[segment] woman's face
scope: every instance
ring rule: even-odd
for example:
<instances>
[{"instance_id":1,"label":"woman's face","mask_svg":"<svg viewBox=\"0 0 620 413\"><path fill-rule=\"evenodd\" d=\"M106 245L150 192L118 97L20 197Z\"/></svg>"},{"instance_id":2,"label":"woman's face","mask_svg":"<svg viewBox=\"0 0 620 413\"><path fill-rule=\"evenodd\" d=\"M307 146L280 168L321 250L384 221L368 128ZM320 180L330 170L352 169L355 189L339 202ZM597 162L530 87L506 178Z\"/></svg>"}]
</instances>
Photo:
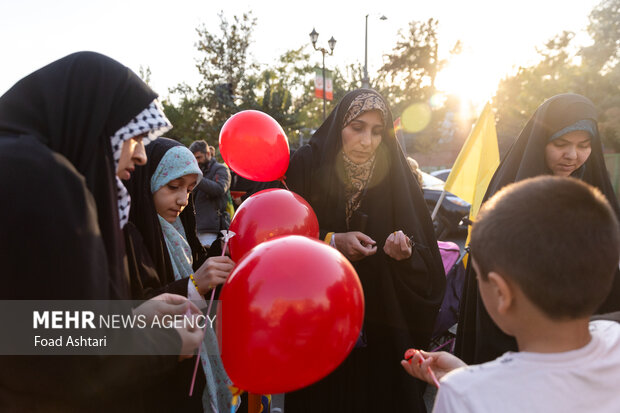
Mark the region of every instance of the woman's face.
<instances>
[{"instance_id":1,"label":"woman's face","mask_svg":"<svg viewBox=\"0 0 620 413\"><path fill-rule=\"evenodd\" d=\"M382 117L378 110L374 110L365 112L350 122L342 131L342 135L343 151L347 157L357 164L362 164L371 158L381 141L384 130L384 125Z\"/></svg>"},{"instance_id":2,"label":"woman's face","mask_svg":"<svg viewBox=\"0 0 620 413\"><path fill-rule=\"evenodd\" d=\"M153 193L153 198L157 213L169 223L173 223L188 204L189 195L196 184L198 176L197 174L188 174L169 182Z\"/></svg>"},{"instance_id":3,"label":"woman's face","mask_svg":"<svg viewBox=\"0 0 620 413\"><path fill-rule=\"evenodd\" d=\"M146 135L145 133L124 141L122 146L121 153L116 173L119 178L123 180L129 180L133 171L135 170L135 165L146 165L147 159L143 139Z\"/></svg>"},{"instance_id":4,"label":"woman's face","mask_svg":"<svg viewBox=\"0 0 620 413\"><path fill-rule=\"evenodd\" d=\"M554 140L546 145L545 152L545 160L547 165L556 176L569 176L586 162L591 152L591 139L589 133L585 131L572 131Z\"/></svg>"}]
</instances>

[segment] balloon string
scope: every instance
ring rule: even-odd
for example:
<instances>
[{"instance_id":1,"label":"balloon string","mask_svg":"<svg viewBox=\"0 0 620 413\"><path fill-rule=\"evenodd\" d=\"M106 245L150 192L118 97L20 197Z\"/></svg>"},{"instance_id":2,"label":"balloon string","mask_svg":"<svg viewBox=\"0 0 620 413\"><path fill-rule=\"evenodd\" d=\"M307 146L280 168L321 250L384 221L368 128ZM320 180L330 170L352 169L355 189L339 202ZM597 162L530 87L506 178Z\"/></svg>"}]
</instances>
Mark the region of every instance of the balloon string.
<instances>
[{"instance_id":1,"label":"balloon string","mask_svg":"<svg viewBox=\"0 0 620 413\"><path fill-rule=\"evenodd\" d=\"M198 352L195 365L189 393L190 398L192 396L198 367L200 360L200 352ZM212 305L214 298L216 286L212 287L212 291L208 306L207 312L207 316L209 316L211 311ZM225 241L222 251L221 257L225 255L226 250L229 239L232 235L230 236L224 236ZM204 329L206 330L207 327L206 322Z\"/></svg>"},{"instance_id":2,"label":"balloon string","mask_svg":"<svg viewBox=\"0 0 620 413\"><path fill-rule=\"evenodd\" d=\"M285 179L283 178L281 179L280 180L280 181L283 185L285 188L285 189L290 191L290 190L286 184Z\"/></svg>"}]
</instances>

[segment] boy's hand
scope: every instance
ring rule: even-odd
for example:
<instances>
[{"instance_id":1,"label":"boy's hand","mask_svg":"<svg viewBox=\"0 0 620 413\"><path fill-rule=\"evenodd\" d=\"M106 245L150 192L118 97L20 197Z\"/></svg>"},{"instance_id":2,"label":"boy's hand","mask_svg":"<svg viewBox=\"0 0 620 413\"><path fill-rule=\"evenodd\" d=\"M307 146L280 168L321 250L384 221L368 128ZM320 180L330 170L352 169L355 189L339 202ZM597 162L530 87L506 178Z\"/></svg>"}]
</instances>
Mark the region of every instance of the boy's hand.
<instances>
[{"instance_id":1,"label":"boy's hand","mask_svg":"<svg viewBox=\"0 0 620 413\"><path fill-rule=\"evenodd\" d=\"M451 371L458 368L467 366L464 362L452 354L445 352L427 352L410 349L405 354L405 360L401 360L401 365L410 375L426 382L435 385L429 370L430 369L434 374L438 380Z\"/></svg>"}]
</instances>

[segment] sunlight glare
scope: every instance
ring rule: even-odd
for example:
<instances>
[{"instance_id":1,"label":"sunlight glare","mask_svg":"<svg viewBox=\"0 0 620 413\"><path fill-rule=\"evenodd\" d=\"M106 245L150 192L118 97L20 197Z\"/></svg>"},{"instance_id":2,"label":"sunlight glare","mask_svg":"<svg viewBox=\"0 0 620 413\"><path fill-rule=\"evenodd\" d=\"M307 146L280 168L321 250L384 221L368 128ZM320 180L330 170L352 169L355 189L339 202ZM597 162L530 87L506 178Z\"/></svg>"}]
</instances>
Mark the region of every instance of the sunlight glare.
<instances>
[{"instance_id":1,"label":"sunlight glare","mask_svg":"<svg viewBox=\"0 0 620 413\"><path fill-rule=\"evenodd\" d=\"M431 121L431 109L426 103L414 103L406 108L401 115L401 122L403 129L407 132L419 132L425 129Z\"/></svg>"},{"instance_id":2,"label":"sunlight glare","mask_svg":"<svg viewBox=\"0 0 620 413\"><path fill-rule=\"evenodd\" d=\"M437 89L443 92L447 95L454 95L458 97L464 105L472 104L478 107L488 100L492 98L496 91L498 83L503 74L497 73L493 63L492 57L485 60L476 58L472 53L467 51L460 55L453 56L449 64L442 70L438 73L436 81Z\"/></svg>"}]
</instances>

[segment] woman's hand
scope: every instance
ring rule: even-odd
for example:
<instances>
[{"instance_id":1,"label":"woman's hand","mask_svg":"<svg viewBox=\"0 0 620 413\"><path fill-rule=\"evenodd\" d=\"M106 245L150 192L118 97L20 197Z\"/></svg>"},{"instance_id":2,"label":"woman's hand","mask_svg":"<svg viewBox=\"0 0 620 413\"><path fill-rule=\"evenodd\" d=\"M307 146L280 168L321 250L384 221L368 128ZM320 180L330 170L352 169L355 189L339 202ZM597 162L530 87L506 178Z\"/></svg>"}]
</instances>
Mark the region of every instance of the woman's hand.
<instances>
[{"instance_id":1,"label":"woman's hand","mask_svg":"<svg viewBox=\"0 0 620 413\"><path fill-rule=\"evenodd\" d=\"M201 295L205 295L210 290L216 286L224 283L234 267L234 263L228 256L217 256L208 258L199 269L195 272L194 277L195 280L198 285L198 291Z\"/></svg>"},{"instance_id":2,"label":"woman's hand","mask_svg":"<svg viewBox=\"0 0 620 413\"><path fill-rule=\"evenodd\" d=\"M405 354L406 359L401 361L403 368L411 375L430 384L435 384L430 372L431 370L438 380L451 371L461 367L468 366L464 362L452 354L445 352L433 352L429 353L424 351L409 349Z\"/></svg>"},{"instance_id":3,"label":"woman's hand","mask_svg":"<svg viewBox=\"0 0 620 413\"><path fill-rule=\"evenodd\" d=\"M361 260L363 258L375 254L377 249L376 242L366 235L357 231L341 233L333 234L335 247L352 262Z\"/></svg>"},{"instance_id":4,"label":"woman's hand","mask_svg":"<svg viewBox=\"0 0 620 413\"><path fill-rule=\"evenodd\" d=\"M386 241L383 249L386 254L392 258L399 261L410 257L412 253L412 247L409 240L402 231L399 230L389 235Z\"/></svg>"},{"instance_id":5,"label":"woman's hand","mask_svg":"<svg viewBox=\"0 0 620 413\"><path fill-rule=\"evenodd\" d=\"M185 297L176 294L164 293L153 298L145 302L133 310L134 315L144 315L149 322L156 318L160 318L163 316L170 316L183 315L191 318L202 315L200 309ZM202 329L198 327L198 323L194 322L175 327L181 339L181 345L179 361L193 356L202 341L204 333Z\"/></svg>"}]
</instances>

